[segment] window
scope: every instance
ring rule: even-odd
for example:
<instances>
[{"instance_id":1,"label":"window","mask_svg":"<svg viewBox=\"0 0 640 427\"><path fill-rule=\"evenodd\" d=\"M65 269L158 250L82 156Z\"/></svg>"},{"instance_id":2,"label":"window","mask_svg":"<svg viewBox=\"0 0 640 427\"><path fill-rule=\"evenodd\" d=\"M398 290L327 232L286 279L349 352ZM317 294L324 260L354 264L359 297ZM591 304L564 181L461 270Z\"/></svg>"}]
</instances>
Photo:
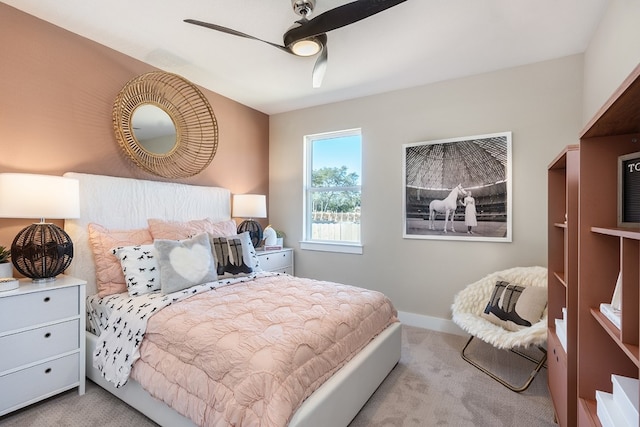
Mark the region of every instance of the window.
<instances>
[{"instance_id":1,"label":"window","mask_svg":"<svg viewBox=\"0 0 640 427\"><path fill-rule=\"evenodd\" d=\"M361 133L360 129L349 130L305 136L304 217L304 238L300 248L305 249L352 253L362 253L360 232L361 206L361 182L362 154Z\"/></svg>"}]
</instances>

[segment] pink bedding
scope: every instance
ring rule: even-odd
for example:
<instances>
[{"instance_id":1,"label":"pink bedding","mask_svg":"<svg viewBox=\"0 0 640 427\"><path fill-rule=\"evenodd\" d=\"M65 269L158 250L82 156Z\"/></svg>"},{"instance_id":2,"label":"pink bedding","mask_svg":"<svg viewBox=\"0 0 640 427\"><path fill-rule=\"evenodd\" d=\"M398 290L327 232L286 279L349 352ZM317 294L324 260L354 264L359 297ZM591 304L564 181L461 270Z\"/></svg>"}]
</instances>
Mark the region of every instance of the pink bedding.
<instances>
[{"instance_id":1,"label":"pink bedding","mask_svg":"<svg viewBox=\"0 0 640 427\"><path fill-rule=\"evenodd\" d=\"M201 426L285 426L295 411L308 396L386 327L396 321L396 312L388 298L377 292L349 286L283 275L264 277L199 294L165 308L149 319L145 337L140 348L141 357L134 365L131 376L153 395Z\"/></svg>"}]
</instances>

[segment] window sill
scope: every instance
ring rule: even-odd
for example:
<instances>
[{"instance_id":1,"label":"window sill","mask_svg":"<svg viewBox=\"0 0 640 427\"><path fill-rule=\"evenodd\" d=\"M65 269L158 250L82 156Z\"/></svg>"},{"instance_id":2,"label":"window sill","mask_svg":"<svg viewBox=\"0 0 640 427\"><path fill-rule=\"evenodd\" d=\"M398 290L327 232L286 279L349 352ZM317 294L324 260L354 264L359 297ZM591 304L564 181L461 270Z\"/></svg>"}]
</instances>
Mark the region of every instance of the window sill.
<instances>
[{"instance_id":1,"label":"window sill","mask_svg":"<svg viewBox=\"0 0 640 427\"><path fill-rule=\"evenodd\" d=\"M363 252L363 245L356 243L326 242L307 241L300 241L300 248L303 250L307 250L329 252L341 253L356 254L361 255Z\"/></svg>"}]
</instances>

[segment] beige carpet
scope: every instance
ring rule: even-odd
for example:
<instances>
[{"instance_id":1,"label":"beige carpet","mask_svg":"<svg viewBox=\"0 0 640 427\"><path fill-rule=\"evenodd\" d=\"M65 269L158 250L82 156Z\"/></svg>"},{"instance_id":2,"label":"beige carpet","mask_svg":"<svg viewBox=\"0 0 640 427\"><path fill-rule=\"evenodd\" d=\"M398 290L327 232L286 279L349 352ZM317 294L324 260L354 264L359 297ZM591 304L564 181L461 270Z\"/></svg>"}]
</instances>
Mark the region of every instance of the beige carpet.
<instances>
[{"instance_id":1,"label":"beige carpet","mask_svg":"<svg viewBox=\"0 0 640 427\"><path fill-rule=\"evenodd\" d=\"M474 426L510 427L515 426L557 426L553 420L553 410L547 387L547 370L543 369L527 391L519 394L509 390L467 363L459 355L468 338L422 329L403 326L403 343L401 360L353 421L349 427L444 426L453 426L457 427ZM510 381L522 384L534 367L532 363L508 351L499 351L478 340L474 340L466 353L486 367L491 367ZM541 353L536 349L531 354L537 357Z\"/></svg>"},{"instance_id":2,"label":"beige carpet","mask_svg":"<svg viewBox=\"0 0 640 427\"><path fill-rule=\"evenodd\" d=\"M467 338L411 327L403 326L402 359L350 425L350 427L445 426L463 427L468 426L555 426L546 381L547 372L544 368L528 390L520 394L512 392L477 370L461 359L459 353ZM0 418L0 426L33 427L52 426L61 427L157 426L157 425L88 380L86 395L78 396L76 391L70 391ZM526 378L534 365L509 352L497 351L475 339L468 354L481 359L483 363L493 365L509 378L515 377Z\"/></svg>"}]
</instances>

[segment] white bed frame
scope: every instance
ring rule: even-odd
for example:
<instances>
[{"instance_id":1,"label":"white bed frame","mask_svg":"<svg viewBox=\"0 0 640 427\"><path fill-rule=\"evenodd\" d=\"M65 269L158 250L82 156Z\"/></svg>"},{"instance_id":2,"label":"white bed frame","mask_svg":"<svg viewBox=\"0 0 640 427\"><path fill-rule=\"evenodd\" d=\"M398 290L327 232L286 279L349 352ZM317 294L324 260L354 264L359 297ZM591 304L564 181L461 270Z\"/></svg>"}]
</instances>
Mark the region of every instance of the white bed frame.
<instances>
[{"instance_id":1,"label":"white bed frame","mask_svg":"<svg viewBox=\"0 0 640 427\"><path fill-rule=\"evenodd\" d=\"M160 218L168 220L183 221L208 217L220 221L230 219L230 193L228 189L75 173L69 172L65 176L80 180L80 218L65 221L65 229L74 243L74 259L66 274L87 280L87 296L97 293L94 262L88 239L87 225L92 222L110 229L130 229L147 227L147 218ZM289 423L290 427L331 427L347 426L399 360L401 345L401 328L399 323L394 323L374 339L358 354L311 395L296 412ZM124 387L118 388L103 379L98 370L93 367L92 356L97 340L94 334L86 331L86 374L88 378L159 424L165 426L194 426L193 422L152 396L133 380L129 380Z\"/></svg>"}]
</instances>

